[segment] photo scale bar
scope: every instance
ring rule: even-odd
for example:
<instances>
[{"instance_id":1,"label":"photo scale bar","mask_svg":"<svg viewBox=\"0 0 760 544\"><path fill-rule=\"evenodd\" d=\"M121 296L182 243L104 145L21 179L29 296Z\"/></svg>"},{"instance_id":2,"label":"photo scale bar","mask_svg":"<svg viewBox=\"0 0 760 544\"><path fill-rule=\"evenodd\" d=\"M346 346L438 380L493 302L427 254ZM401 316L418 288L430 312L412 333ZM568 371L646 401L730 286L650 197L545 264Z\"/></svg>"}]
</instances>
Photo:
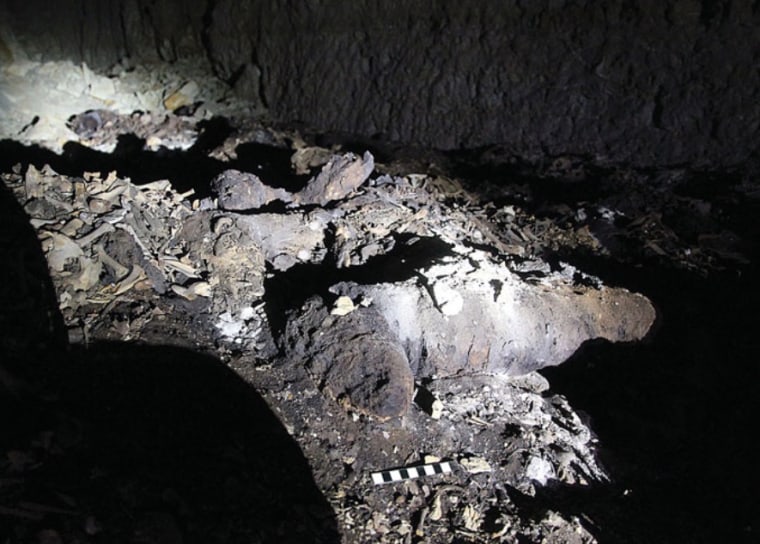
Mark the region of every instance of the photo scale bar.
<instances>
[{"instance_id":1,"label":"photo scale bar","mask_svg":"<svg viewBox=\"0 0 760 544\"><path fill-rule=\"evenodd\" d=\"M374 472L371 474L373 483L377 485L402 481L437 474L443 474L452 472L451 462L441 462L428 464Z\"/></svg>"}]
</instances>

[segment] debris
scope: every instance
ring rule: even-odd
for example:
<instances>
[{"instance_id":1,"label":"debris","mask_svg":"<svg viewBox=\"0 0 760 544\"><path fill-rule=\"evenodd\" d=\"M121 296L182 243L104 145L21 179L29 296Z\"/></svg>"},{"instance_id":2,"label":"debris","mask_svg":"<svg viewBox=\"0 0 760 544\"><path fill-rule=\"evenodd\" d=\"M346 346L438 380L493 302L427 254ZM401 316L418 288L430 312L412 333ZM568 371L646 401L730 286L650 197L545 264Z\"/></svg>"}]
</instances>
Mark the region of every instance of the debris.
<instances>
[{"instance_id":1,"label":"debris","mask_svg":"<svg viewBox=\"0 0 760 544\"><path fill-rule=\"evenodd\" d=\"M462 515L464 523L465 528L470 531L477 532L480 528L481 523L482 521L480 513L471 505L467 504L465 507Z\"/></svg>"},{"instance_id":2,"label":"debris","mask_svg":"<svg viewBox=\"0 0 760 544\"><path fill-rule=\"evenodd\" d=\"M328 149L314 146L306 146L296 149L290 159L293 170L298 175L302 175L309 174L312 169L322 166L328 162L333 157L334 152Z\"/></svg>"},{"instance_id":3,"label":"debris","mask_svg":"<svg viewBox=\"0 0 760 544\"><path fill-rule=\"evenodd\" d=\"M442 519L443 515L442 503L442 499L443 495L439 493L434 496L433 505L430 511L429 515L430 521L438 521Z\"/></svg>"},{"instance_id":4,"label":"debris","mask_svg":"<svg viewBox=\"0 0 760 544\"><path fill-rule=\"evenodd\" d=\"M198 296L209 298L212 294L212 290L210 284L204 281L199 281L193 283L186 287L175 284L171 286L172 291L178 295L190 301L195 300Z\"/></svg>"},{"instance_id":5,"label":"debris","mask_svg":"<svg viewBox=\"0 0 760 544\"><path fill-rule=\"evenodd\" d=\"M323 206L331 202L344 199L365 182L374 168L374 158L367 150L361 158L351 153L333 156L324 166L321 171L316 177L311 179L303 190L295 194L293 199L294 203L302 206L313 204Z\"/></svg>"},{"instance_id":6,"label":"debris","mask_svg":"<svg viewBox=\"0 0 760 544\"><path fill-rule=\"evenodd\" d=\"M276 270L283 271L287 270L300 262L309 261L321 261L326 252L324 244L325 234L329 219L324 213L314 212L307 214L294 212L286 214L273 214L267 213L239 216L235 218L235 225L252 240L263 253L266 261L272 264Z\"/></svg>"},{"instance_id":7,"label":"debris","mask_svg":"<svg viewBox=\"0 0 760 544\"><path fill-rule=\"evenodd\" d=\"M111 224L107 223L102 223L96 228L92 231L86 235L76 239L76 243L83 248L90 245L102 236L115 230Z\"/></svg>"},{"instance_id":8,"label":"debris","mask_svg":"<svg viewBox=\"0 0 760 544\"><path fill-rule=\"evenodd\" d=\"M218 204L221 209L233 211L256 210L274 201L278 200L284 203L289 203L293 201L293 195L284 189L277 189L270 187L262 182L259 177L251 173L241 172L237 170L227 170L216 177L211 183L212 188L218 197Z\"/></svg>"},{"instance_id":9,"label":"debris","mask_svg":"<svg viewBox=\"0 0 760 544\"><path fill-rule=\"evenodd\" d=\"M549 461L542 457L534 455L530 457L526 465L525 472L526 477L539 483L539 484L544 485L551 479L555 478L555 473L554 468Z\"/></svg>"},{"instance_id":10,"label":"debris","mask_svg":"<svg viewBox=\"0 0 760 544\"><path fill-rule=\"evenodd\" d=\"M143 269L138 265L133 265L133 266L128 275L115 284L113 285L104 287L100 292L101 294L107 293L113 296L118 296L132 289L140 282L146 278L146 275Z\"/></svg>"},{"instance_id":11,"label":"debris","mask_svg":"<svg viewBox=\"0 0 760 544\"><path fill-rule=\"evenodd\" d=\"M44 240L43 241L43 249L45 252L51 269L57 272L63 272L68 264L72 261L77 261L84 256L80 246L74 241L67 236L53 232L49 232L43 231Z\"/></svg>"},{"instance_id":12,"label":"debris","mask_svg":"<svg viewBox=\"0 0 760 544\"><path fill-rule=\"evenodd\" d=\"M465 471L471 474L476 474L489 472L493 471L490 465L484 458L472 456L467 456L459 459L459 465L463 467Z\"/></svg>"},{"instance_id":13,"label":"debris","mask_svg":"<svg viewBox=\"0 0 760 544\"><path fill-rule=\"evenodd\" d=\"M165 108L170 111L174 111L182 107L192 105L200 90L198 84L193 81L188 81L181 87L166 98L163 103Z\"/></svg>"},{"instance_id":14,"label":"debris","mask_svg":"<svg viewBox=\"0 0 760 544\"><path fill-rule=\"evenodd\" d=\"M350 297L344 296L340 296L335 302L333 308L330 312L331 315L339 316L343 316L348 314L355 310L356 308L353 302Z\"/></svg>"}]
</instances>

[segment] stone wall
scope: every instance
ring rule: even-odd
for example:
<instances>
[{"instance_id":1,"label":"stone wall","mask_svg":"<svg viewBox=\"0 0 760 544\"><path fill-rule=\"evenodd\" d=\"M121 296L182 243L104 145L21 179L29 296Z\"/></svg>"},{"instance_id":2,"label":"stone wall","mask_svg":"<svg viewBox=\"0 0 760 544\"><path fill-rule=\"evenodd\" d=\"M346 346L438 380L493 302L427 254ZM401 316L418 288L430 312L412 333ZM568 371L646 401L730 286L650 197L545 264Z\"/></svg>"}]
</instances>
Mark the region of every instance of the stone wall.
<instances>
[{"instance_id":1,"label":"stone wall","mask_svg":"<svg viewBox=\"0 0 760 544\"><path fill-rule=\"evenodd\" d=\"M218 74L251 99L266 105L276 120L303 122L317 129L353 133L395 141L449 149L497 144L522 157L571 153L639 165L689 164L714 167L740 163L757 154L760 126L760 0L612 0L601 2L579 0L491 1L407 0L403 2L378 2L371 0L209 0L208 4L177 1L111 0L98 2L63 0L42 10L43 0L6 0L6 19L24 50L51 58L69 57L103 67L126 55L138 58L173 60L180 56L203 54Z\"/></svg>"},{"instance_id":2,"label":"stone wall","mask_svg":"<svg viewBox=\"0 0 760 544\"><path fill-rule=\"evenodd\" d=\"M51 60L70 59L76 62L85 61L92 68L108 68L123 58L130 57L138 61L174 61L181 57L197 55L203 51L203 26L205 7L201 2L184 2L177 0L59 0L53 2L42 0L4 0L0 5L0 40L13 52L15 57L26 56L34 60Z\"/></svg>"}]
</instances>

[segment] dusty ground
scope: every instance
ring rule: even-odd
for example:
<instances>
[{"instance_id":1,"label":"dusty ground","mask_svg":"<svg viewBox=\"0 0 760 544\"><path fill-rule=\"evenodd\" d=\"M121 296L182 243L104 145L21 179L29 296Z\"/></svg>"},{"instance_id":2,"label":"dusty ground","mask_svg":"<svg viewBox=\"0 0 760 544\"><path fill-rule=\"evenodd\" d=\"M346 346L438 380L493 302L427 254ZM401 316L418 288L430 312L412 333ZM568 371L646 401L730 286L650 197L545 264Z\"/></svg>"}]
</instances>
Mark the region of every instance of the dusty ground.
<instances>
[{"instance_id":1,"label":"dusty ground","mask_svg":"<svg viewBox=\"0 0 760 544\"><path fill-rule=\"evenodd\" d=\"M599 166L575 157L559 157L542 164L521 164L492 148L465 155L442 155L271 127L230 113L224 118L198 110L177 113L90 113L67 120L72 140L63 146L2 141L4 278L3 285L3 425L0 527L8 542L596 542L709 542L721 537L751 541L757 530L751 498L757 477L742 470L751 466L750 432L757 343L744 318L755 306L757 183L747 172L708 174L681 169L645 172ZM549 276L566 261L581 269L589 290L599 281L646 293L658 308L658 326L646 345L591 344L565 366L520 377L496 377L474 373L444 378L417 376L415 401L403 416L384 421L330 395L302 361L285 356L269 315L256 303L279 276L270 266L258 277L251 252L237 255L237 264L252 259L245 283L224 285L225 301L204 295L219 267L194 277L191 243L166 253L166 240L192 242L213 230L181 228L187 217L201 217L211 202L210 180L230 167L281 181L284 190L296 192L309 172L325 163L319 153L372 151L377 175L400 176L414 191L422 189L441 205L440 228L471 229L459 238L479 236L478 248L512 256L512 265L540 260ZM376 487L370 472L438 460L453 461L454 472ZM60 237L37 239L44 230L79 240L99 224L128 224L76 249ZM248 317L218 320L230 304ZM130 190L130 216L114 219ZM165 257L158 267L150 263L152 243ZM51 253L70 250L57 270Z\"/></svg>"}]
</instances>

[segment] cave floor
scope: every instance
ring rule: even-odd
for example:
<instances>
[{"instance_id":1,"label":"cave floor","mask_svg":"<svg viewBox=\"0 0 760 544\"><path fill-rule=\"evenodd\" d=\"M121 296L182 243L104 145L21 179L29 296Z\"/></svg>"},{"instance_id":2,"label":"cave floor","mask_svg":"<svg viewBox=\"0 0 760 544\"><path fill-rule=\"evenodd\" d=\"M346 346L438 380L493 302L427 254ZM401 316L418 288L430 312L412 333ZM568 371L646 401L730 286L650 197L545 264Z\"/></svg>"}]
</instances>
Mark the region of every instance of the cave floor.
<instances>
[{"instance_id":1,"label":"cave floor","mask_svg":"<svg viewBox=\"0 0 760 544\"><path fill-rule=\"evenodd\" d=\"M106 81L85 71L72 77L81 101L33 119L34 100L7 114L2 123L17 136L0 141L3 258L1 395L0 530L5 542L642 542L754 541L758 535L754 457L758 338L752 325L756 309L758 181L745 171L703 172L684 167L640 170L569 156L521 162L497 147L459 153L433 152L267 124L232 100L203 94L184 80L155 75L164 93L127 89L142 107L127 102L123 111L90 101L96 92L115 93ZM416 380L416 402L400 417L383 419L332 396L301 360L284 356L269 314L254 304L245 320L219 322L220 313L206 293L209 276L196 276L182 253L156 273L141 255L181 231L194 241L218 230L180 229L181 222L213 205L210 180L230 168L250 172L293 193L334 153L374 154L373 184L385 176L429 195L449 214L436 218L441 229L471 228L479 250L510 257L511 264L541 261L550 275L568 264L582 271L581 280L643 292L657 308L657 322L647 338L638 343L587 342L563 365L516 377L469 374ZM371 472L449 461L452 472L375 486ZM104 229L83 252L65 243L87 236L95 225L114 224L125 193L141 206L129 228ZM35 67L22 74L44 80L61 66ZM251 280L230 295L262 299ZM270 265L258 286L266 292L278 276ZM81 263L77 269L50 259L56 251ZM286 209L275 202L262 212L281 215Z\"/></svg>"}]
</instances>

